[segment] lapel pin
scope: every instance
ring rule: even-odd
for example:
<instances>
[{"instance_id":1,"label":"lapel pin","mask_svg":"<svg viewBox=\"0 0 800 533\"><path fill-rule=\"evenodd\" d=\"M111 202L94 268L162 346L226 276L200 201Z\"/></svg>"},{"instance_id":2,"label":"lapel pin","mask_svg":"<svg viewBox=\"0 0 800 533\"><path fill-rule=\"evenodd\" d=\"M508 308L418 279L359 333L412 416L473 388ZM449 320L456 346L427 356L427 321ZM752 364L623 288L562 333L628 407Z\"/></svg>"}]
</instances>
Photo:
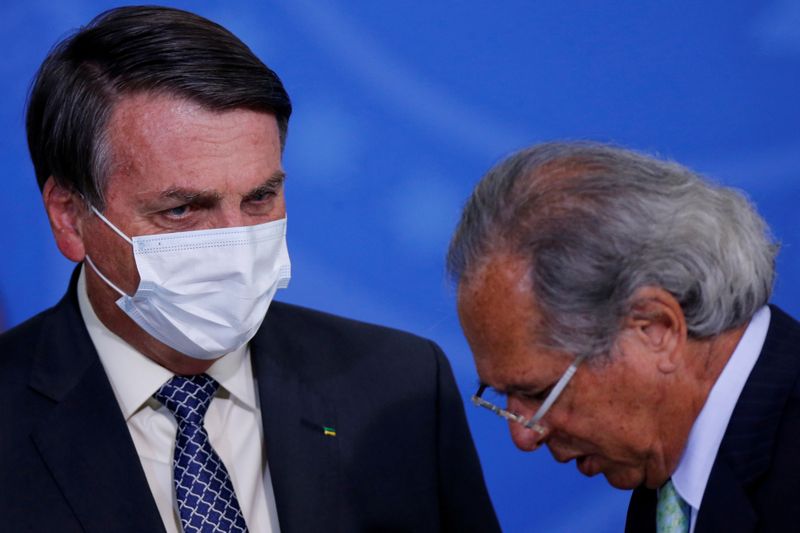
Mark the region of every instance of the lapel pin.
<instances>
[{"instance_id":1,"label":"lapel pin","mask_svg":"<svg viewBox=\"0 0 800 533\"><path fill-rule=\"evenodd\" d=\"M336 437L336 431L333 427L323 426L323 431L325 436L334 437Z\"/></svg>"}]
</instances>

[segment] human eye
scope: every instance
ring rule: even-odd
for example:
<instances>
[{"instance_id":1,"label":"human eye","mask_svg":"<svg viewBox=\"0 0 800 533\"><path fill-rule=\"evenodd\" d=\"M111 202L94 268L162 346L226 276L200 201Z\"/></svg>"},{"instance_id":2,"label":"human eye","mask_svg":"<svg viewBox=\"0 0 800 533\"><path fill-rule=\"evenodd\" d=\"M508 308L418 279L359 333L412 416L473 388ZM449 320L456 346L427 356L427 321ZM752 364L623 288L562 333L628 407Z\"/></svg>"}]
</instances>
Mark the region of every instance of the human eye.
<instances>
[{"instance_id":1,"label":"human eye","mask_svg":"<svg viewBox=\"0 0 800 533\"><path fill-rule=\"evenodd\" d=\"M520 391L517 394L520 398L529 402L536 403L541 403L545 400L552 390L553 386L552 385L541 389L536 389Z\"/></svg>"},{"instance_id":2,"label":"human eye","mask_svg":"<svg viewBox=\"0 0 800 533\"><path fill-rule=\"evenodd\" d=\"M155 213L154 222L163 228L169 231L176 231L185 229L190 227L197 222L199 213L202 207L193 202L186 202L170 207L166 207L161 209Z\"/></svg>"},{"instance_id":3,"label":"human eye","mask_svg":"<svg viewBox=\"0 0 800 533\"><path fill-rule=\"evenodd\" d=\"M242 210L252 216L257 216L261 217L270 215L278 204L278 198L281 189L279 184L267 184L248 194L242 201Z\"/></svg>"},{"instance_id":4,"label":"human eye","mask_svg":"<svg viewBox=\"0 0 800 533\"><path fill-rule=\"evenodd\" d=\"M261 189L249 195L246 201L252 204L256 204L265 203L269 201L276 196L277 192L275 189L269 188L271 189Z\"/></svg>"},{"instance_id":5,"label":"human eye","mask_svg":"<svg viewBox=\"0 0 800 533\"><path fill-rule=\"evenodd\" d=\"M190 213L192 207L188 204L185 204L163 210L161 213L166 218L174 220L180 220L187 217Z\"/></svg>"}]
</instances>

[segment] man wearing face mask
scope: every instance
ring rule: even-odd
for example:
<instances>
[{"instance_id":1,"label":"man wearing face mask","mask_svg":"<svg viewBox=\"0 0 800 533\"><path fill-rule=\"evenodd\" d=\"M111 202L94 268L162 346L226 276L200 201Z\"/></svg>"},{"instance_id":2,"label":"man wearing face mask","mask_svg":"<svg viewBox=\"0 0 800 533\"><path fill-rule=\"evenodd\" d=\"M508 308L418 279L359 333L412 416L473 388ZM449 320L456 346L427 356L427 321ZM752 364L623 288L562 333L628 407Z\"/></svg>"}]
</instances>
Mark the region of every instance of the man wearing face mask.
<instances>
[{"instance_id":1,"label":"man wearing face mask","mask_svg":"<svg viewBox=\"0 0 800 533\"><path fill-rule=\"evenodd\" d=\"M132 7L112 9L54 47L38 72L30 96L27 118L29 148L59 251L78 265L62 302L0 337L0 404L7 408L0 422L0 529L11 531L284 531L494 531L498 528L449 366L439 348L422 338L275 302L271 298L290 278L281 156L292 106L278 77L229 31L196 15L168 8Z\"/></svg>"}]
</instances>

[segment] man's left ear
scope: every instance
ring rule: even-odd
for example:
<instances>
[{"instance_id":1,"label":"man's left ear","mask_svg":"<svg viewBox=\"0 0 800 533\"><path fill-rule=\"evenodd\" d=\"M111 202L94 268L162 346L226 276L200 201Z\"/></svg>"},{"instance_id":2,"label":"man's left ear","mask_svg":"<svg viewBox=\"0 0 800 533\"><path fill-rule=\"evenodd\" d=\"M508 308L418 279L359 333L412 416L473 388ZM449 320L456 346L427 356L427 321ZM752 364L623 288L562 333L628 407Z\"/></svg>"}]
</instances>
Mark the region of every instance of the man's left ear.
<instances>
[{"instance_id":1,"label":"man's left ear","mask_svg":"<svg viewBox=\"0 0 800 533\"><path fill-rule=\"evenodd\" d=\"M632 340L648 353L657 358L658 370L664 373L672 373L678 368L687 338L685 317L680 305L673 295L659 287L641 287L635 292L632 299L631 309L625 320L624 330L629 331L628 340Z\"/></svg>"}]
</instances>

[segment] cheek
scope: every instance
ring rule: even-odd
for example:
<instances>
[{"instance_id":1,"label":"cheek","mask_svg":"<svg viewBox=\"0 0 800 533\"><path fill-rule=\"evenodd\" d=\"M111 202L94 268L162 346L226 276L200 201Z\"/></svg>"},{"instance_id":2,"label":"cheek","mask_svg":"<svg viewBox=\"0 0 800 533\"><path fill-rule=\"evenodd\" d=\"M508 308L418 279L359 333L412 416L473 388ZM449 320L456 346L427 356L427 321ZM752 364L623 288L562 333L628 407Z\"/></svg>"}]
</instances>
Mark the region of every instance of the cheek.
<instances>
[{"instance_id":1,"label":"cheek","mask_svg":"<svg viewBox=\"0 0 800 533\"><path fill-rule=\"evenodd\" d=\"M561 406L555 407L546 418L553 429L553 436L551 440L554 446L572 449L585 453L592 453L607 456L621 456L627 432L625 421L621 417L609 404L605 406L598 402L590 402L582 404L584 408L579 411L573 403L569 402Z\"/></svg>"},{"instance_id":2,"label":"cheek","mask_svg":"<svg viewBox=\"0 0 800 533\"><path fill-rule=\"evenodd\" d=\"M596 420L592 424L580 429L579 433L576 437L589 444L592 452L602 456L608 460L619 465L633 466L637 468L643 465L649 455L650 443L648 428L624 418L624 414L607 416Z\"/></svg>"},{"instance_id":3,"label":"cheek","mask_svg":"<svg viewBox=\"0 0 800 533\"><path fill-rule=\"evenodd\" d=\"M131 245L115 234L108 235L112 230L105 231L101 230L90 232L84 242L87 252L101 272L123 291L130 295L136 291L139 283L139 276L132 250Z\"/></svg>"},{"instance_id":4,"label":"cheek","mask_svg":"<svg viewBox=\"0 0 800 533\"><path fill-rule=\"evenodd\" d=\"M115 255L115 267L120 276L127 285L123 290L129 294L133 294L139 286L140 278L135 262L132 251L128 248L124 248Z\"/></svg>"},{"instance_id":5,"label":"cheek","mask_svg":"<svg viewBox=\"0 0 800 533\"><path fill-rule=\"evenodd\" d=\"M635 461L647 456L650 452L658 433L658 422L654 412L647 408L651 403L645 399L643 391L639 394L629 394L634 388L630 388L627 393L619 393L619 401L607 401L599 410L605 435L605 445L615 453Z\"/></svg>"}]
</instances>

